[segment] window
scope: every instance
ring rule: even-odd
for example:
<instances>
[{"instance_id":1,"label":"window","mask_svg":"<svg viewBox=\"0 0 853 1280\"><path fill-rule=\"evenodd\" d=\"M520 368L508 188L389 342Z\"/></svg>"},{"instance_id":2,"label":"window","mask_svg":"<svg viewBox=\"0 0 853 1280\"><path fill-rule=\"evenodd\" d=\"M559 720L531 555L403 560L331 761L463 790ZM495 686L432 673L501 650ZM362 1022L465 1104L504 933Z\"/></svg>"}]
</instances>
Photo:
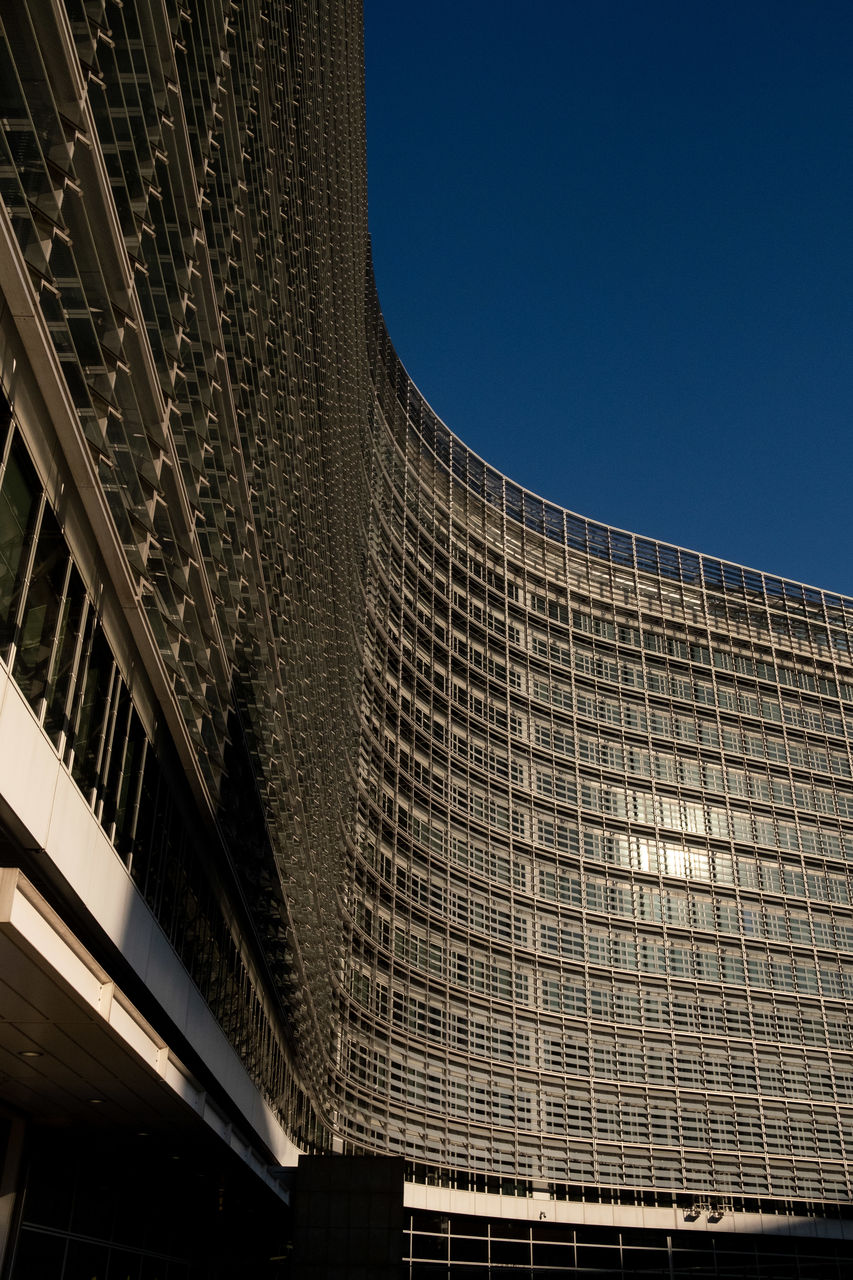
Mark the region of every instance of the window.
<instances>
[{"instance_id":1,"label":"window","mask_svg":"<svg viewBox=\"0 0 853 1280\"><path fill-rule=\"evenodd\" d=\"M20 596L26 574L28 554L41 502L41 487L32 464L17 434L8 459L0 492L0 645L5 652L13 639Z\"/></svg>"}]
</instances>

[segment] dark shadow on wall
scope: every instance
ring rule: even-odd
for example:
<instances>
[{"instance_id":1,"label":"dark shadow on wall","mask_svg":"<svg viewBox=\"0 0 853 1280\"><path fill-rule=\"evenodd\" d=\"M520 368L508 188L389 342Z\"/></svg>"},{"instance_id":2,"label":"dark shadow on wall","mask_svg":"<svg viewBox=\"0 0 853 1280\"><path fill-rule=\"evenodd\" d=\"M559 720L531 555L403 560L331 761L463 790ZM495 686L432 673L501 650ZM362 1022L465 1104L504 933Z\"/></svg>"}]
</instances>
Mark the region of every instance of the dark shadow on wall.
<instances>
[{"instance_id":1,"label":"dark shadow on wall","mask_svg":"<svg viewBox=\"0 0 853 1280\"><path fill-rule=\"evenodd\" d=\"M304 1156L300 1159L293 1203L293 1258L288 1280L403 1280L403 1188L405 1164L402 1158L334 1156Z\"/></svg>"},{"instance_id":2,"label":"dark shadow on wall","mask_svg":"<svg viewBox=\"0 0 853 1280\"><path fill-rule=\"evenodd\" d=\"M3 1280L167 1280L286 1280L287 1209L220 1143L155 1132L32 1125L27 1136L25 1167L19 1199L19 1221L14 1256Z\"/></svg>"}]
</instances>

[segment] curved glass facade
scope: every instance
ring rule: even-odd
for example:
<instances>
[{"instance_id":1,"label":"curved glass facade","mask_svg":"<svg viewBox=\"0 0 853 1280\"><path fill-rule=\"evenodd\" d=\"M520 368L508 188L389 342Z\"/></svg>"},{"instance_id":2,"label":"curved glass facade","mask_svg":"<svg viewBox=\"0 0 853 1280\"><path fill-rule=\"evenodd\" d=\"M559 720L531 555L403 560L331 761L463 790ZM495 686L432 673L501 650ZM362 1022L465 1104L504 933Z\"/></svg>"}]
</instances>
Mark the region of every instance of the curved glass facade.
<instances>
[{"instance_id":1,"label":"curved glass facade","mask_svg":"<svg viewBox=\"0 0 853 1280\"><path fill-rule=\"evenodd\" d=\"M406 377L375 308L370 346L374 392L359 849L345 1057L357 1100L342 1121L353 1139L444 1166L550 1183L810 1200L847 1200L853 1109L850 1004L853 994L853 924L849 862L853 852L853 786L848 739L853 718L848 600L593 524L528 494L486 466L438 421Z\"/></svg>"},{"instance_id":2,"label":"curved glass facade","mask_svg":"<svg viewBox=\"0 0 853 1280\"><path fill-rule=\"evenodd\" d=\"M853 770L853 601L595 524L527 493L477 457L433 415L394 354L375 295L367 236L360 12L347 3L157 4L151 0L47 6L28 0L2 13L0 166L1 588L3 665L97 823L275 1116L302 1149L403 1154L416 1176L474 1191L499 1185L554 1197L736 1205L770 1201L839 1207L853 1195Z\"/></svg>"}]
</instances>

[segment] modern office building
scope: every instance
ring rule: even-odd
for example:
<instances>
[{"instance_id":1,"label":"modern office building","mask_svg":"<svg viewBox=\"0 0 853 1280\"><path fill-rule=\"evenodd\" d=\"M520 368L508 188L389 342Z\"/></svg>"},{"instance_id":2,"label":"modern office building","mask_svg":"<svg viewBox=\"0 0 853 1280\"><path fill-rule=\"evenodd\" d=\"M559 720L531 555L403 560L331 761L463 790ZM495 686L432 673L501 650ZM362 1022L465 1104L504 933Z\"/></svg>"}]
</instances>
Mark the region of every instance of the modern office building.
<instances>
[{"instance_id":1,"label":"modern office building","mask_svg":"<svg viewBox=\"0 0 853 1280\"><path fill-rule=\"evenodd\" d=\"M416 1277L602 1275L841 1277L853 1256L853 771L853 601L598 525L531 496L477 458L433 414L394 355L373 287L367 231L360 5L335 0L0 0L0 1221L3 1280L331 1274Z\"/></svg>"}]
</instances>

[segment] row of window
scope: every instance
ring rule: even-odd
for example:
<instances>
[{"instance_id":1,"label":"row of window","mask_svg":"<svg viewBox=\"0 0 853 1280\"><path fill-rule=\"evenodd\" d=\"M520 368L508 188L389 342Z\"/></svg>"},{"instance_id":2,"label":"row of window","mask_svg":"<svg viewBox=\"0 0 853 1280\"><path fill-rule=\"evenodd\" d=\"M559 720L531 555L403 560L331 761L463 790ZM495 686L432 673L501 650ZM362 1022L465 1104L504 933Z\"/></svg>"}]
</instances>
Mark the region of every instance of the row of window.
<instances>
[{"instance_id":1,"label":"row of window","mask_svg":"<svg viewBox=\"0 0 853 1280\"><path fill-rule=\"evenodd\" d=\"M530 640L530 653L550 665L567 667L582 679L648 693L654 696L716 708L723 712L844 738L845 720L834 705L797 703L783 695L769 696L752 688L709 681L647 661L644 666L624 659L617 660L577 645L572 649L534 633ZM525 673L514 658L508 667L503 649L493 652L486 646L454 634L451 652L471 669L480 671L516 690L525 688ZM404 644L399 645L400 654L422 674L427 675L443 692L447 677L447 654Z\"/></svg>"},{"instance_id":2,"label":"row of window","mask_svg":"<svg viewBox=\"0 0 853 1280\"><path fill-rule=\"evenodd\" d=\"M135 837L140 784L149 750L146 735L112 655L95 608L88 595L20 437L10 432L5 442L0 508L0 634L3 659L120 853L127 859Z\"/></svg>"},{"instance_id":3,"label":"row of window","mask_svg":"<svg viewBox=\"0 0 853 1280\"><path fill-rule=\"evenodd\" d=\"M844 778L852 776L848 753L823 743L802 742L790 736L782 737L768 730L758 733L752 727L725 723L699 716L685 716L623 697L610 698L579 687L574 689L558 680L546 680L534 673L531 679L531 692L533 700L551 705L562 712L576 712L579 717L678 743L708 748L739 756L745 756Z\"/></svg>"},{"instance_id":4,"label":"row of window","mask_svg":"<svg viewBox=\"0 0 853 1280\"><path fill-rule=\"evenodd\" d=\"M579 733L576 738L562 726L533 720L533 743L538 747L581 763L697 789L800 809L810 809L830 815L853 819L853 792L837 785L831 788L810 785L796 778L723 765L717 761L663 751L651 751L635 744ZM487 757L489 772L505 777L510 764L489 749ZM838 759L849 766L846 755ZM497 764L491 764L494 754Z\"/></svg>"},{"instance_id":5,"label":"row of window","mask_svg":"<svg viewBox=\"0 0 853 1280\"><path fill-rule=\"evenodd\" d=\"M837 683L834 675L823 669L816 674L802 667L790 667L779 661L774 663L766 652L760 657L711 646L672 635L614 622L574 608L570 616L570 623L573 630L655 653L662 653L677 659L757 678L765 681L831 697L840 697L853 702L853 686L843 682ZM531 609L569 625L569 608L538 596L531 596Z\"/></svg>"},{"instance_id":6,"label":"row of window","mask_svg":"<svg viewBox=\"0 0 853 1280\"><path fill-rule=\"evenodd\" d=\"M712 705L719 703L724 710L742 710L746 714L764 714L773 721L781 721L812 730L822 728L835 733L843 732L843 725L838 717L830 716L829 722L817 707L807 708L788 702L781 713L776 704L772 702L763 708L750 692L727 690L722 685L716 693L711 686L701 686L701 700ZM697 693L693 686L673 689L667 683L670 679L663 670L655 674L651 669L644 676L641 668L623 663L615 666L610 674L615 681L645 687L651 679L654 691L694 700ZM597 659L592 653L579 653L576 662L580 663L580 669L590 675L606 676L605 666L598 672L597 663L606 663L606 658ZM563 650L557 647L558 652L552 654L550 641L534 638L534 645L544 645L543 654L549 660L573 664L569 650ZM756 675L771 677L771 670L764 663L760 673L756 667ZM724 670L728 663L720 661L715 664ZM800 685L798 672L796 681L781 681ZM736 665L733 657L731 664Z\"/></svg>"},{"instance_id":7,"label":"row of window","mask_svg":"<svg viewBox=\"0 0 853 1280\"><path fill-rule=\"evenodd\" d=\"M398 429L402 454L426 462L429 457L417 448L408 449L409 434L426 444L441 468L486 504L506 512L507 517L535 534L609 563L682 583L691 590L703 585L708 593L732 595L735 609L745 597L789 614L792 621L802 623L814 619L815 640L826 643L826 619L845 627L844 599L662 544L655 543L597 524L550 505L518 488L474 456L420 401L416 419L401 417L396 406L389 404L387 420ZM424 477L427 492L447 488L437 484L436 469L428 467ZM388 455L390 484L397 480L394 455ZM406 375L399 366L399 377L391 377L395 388ZM404 471L400 468L398 486L404 492Z\"/></svg>"},{"instance_id":8,"label":"row of window","mask_svg":"<svg viewBox=\"0 0 853 1280\"><path fill-rule=\"evenodd\" d=\"M853 953L853 923L848 912L808 914L751 899L715 898L705 894L661 887L654 884L609 879L576 869L547 864L536 867L537 896L544 901L558 902L573 909L562 918L582 924L581 910L633 919L643 924L659 924L714 934L726 934ZM525 948L533 945L535 920L554 928L559 919L540 907L536 916L521 903L494 897L481 897L473 886L428 875L389 859L383 869L384 878L395 887L397 912L407 916L419 907L429 911L438 925L447 923ZM802 886L803 872L794 868L777 869L777 890L795 891ZM380 882L369 876L358 879L363 898L360 909L383 894Z\"/></svg>"},{"instance_id":9,"label":"row of window","mask_svg":"<svg viewBox=\"0 0 853 1280\"><path fill-rule=\"evenodd\" d=\"M807 1239L784 1235L752 1236L707 1232L662 1232L643 1227L620 1231L599 1226L574 1228L567 1224L450 1217L414 1212L407 1223L404 1252L407 1280L446 1280L450 1276L488 1274L487 1268L517 1268L530 1280L553 1280L557 1275L606 1275L612 1280L632 1280L639 1273L652 1280L684 1274L716 1280L748 1276L771 1275L777 1280L840 1280L849 1269L848 1246L844 1241ZM712 1196L699 1201L703 1213L713 1212L719 1202ZM495 1191L502 1190L499 1179L493 1179ZM603 1149L599 1158L608 1161Z\"/></svg>"},{"instance_id":10,"label":"row of window","mask_svg":"<svg viewBox=\"0 0 853 1280\"><path fill-rule=\"evenodd\" d=\"M389 1058L355 1045L348 1046L353 1078L388 1095L392 1106L404 1102L450 1117L578 1139L717 1150L764 1152L816 1158L840 1159L853 1156L853 1112L767 1104L762 1109L719 1096L703 1100L687 1094L668 1098L662 1094L623 1090L617 1095L598 1088L593 1094L572 1082L572 1092L536 1094L509 1079L500 1082L475 1072L465 1076L447 1076L439 1064Z\"/></svg>"},{"instance_id":11,"label":"row of window","mask_svg":"<svg viewBox=\"0 0 853 1280\"><path fill-rule=\"evenodd\" d=\"M589 1087L572 1080L564 1091L546 1088L539 1092L523 1081L485 1075L475 1070L461 1073L436 1060L400 1057L349 1040L346 1047L349 1075L370 1094L381 1096L392 1110L405 1104L444 1118L451 1127L454 1118L471 1125L486 1125L547 1135L559 1135L572 1141L620 1142L685 1149L698 1148L709 1154L724 1151L778 1155L835 1160L853 1156L853 1112L849 1108L807 1107L793 1103L765 1102L761 1108L740 1098L725 1097L718 1089L731 1090L729 1084L710 1085L710 1097L699 1092L673 1093L596 1085L591 1093Z\"/></svg>"},{"instance_id":12,"label":"row of window","mask_svg":"<svg viewBox=\"0 0 853 1280\"><path fill-rule=\"evenodd\" d=\"M791 723L800 725L807 728L816 728L818 725L818 720L814 718L818 713L807 709L799 708L792 704L787 704L785 710L786 720ZM730 709L737 709L737 697L733 703L725 692L723 696L726 703L726 708ZM759 673L756 667L756 674L769 677L771 674L771 670L764 665ZM836 717L829 727L834 731L840 731L840 722L836 723ZM715 663L723 669L729 664L721 659L721 660ZM799 673L797 673L797 681L787 681L787 683L791 683L800 684ZM774 713L772 711L768 713L778 719L778 711ZM756 710L751 703L747 710ZM736 665L734 657L732 659L732 666ZM742 667L744 663L739 660L738 661ZM784 672L788 672L788 668L784 668ZM708 698L703 694L704 701ZM714 702L716 698L712 698L711 701ZM567 661L568 659L568 650L567 652ZM791 675L794 674L792 669ZM725 655L727 659L729 655ZM782 683L786 683L783 679Z\"/></svg>"},{"instance_id":13,"label":"row of window","mask_svg":"<svg viewBox=\"0 0 853 1280\"><path fill-rule=\"evenodd\" d=\"M727 945L724 941L697 941L672 935L666 938L645 933L603 927L579 916L539 920L534 943L539 954L600 968L666 976L678 980L825 997L834 1000L853 999L853 965L830 957L817 959L812 955ZM534 981L532 953L523 969L517 955L514 961L448 940L445 926L440 932L420 933L407 918L394 928L388 918L362 903L356 908L356 920L365 934L409 969L475 992L525 1005L533 1003L549 1011L579 1015L577 977L569 971L560 979L542 971L539 984Z\"/></svg>"},{"instance_id":14,"label":"row of window","mask_svg":"<svg viewBox=\"0 0 853 1280\"><path fill-rule=\"evenodd\" d=\"M252 981L212 883L210 869L193 833L197 825L174 788L180 766L164 767L133 705L128 685L118 668L94 604L71 557L65 539L7 407L0 500L0 655L44 728L232 1044L257 1084L276 1105L289 1106L298 1095L286 1065L280 1038Z\"/></svg>"},{"instance_id":15,"label":"row of window","mask_svg":"<svg viewBox=\"0 0 853 1280\"><path fill-rule=\"evenodd\" d=\"M853 923L849 911L836 915L788 911L747 900L723 899L645 884L631 884L560 868L540 867L538 878L539 896L591 911L672 925L685 929L697 929L712 933L723 933L853 952ZM514 932L526 934L525 916L514 918Z\"/></svg>"},{"instance_id":16,"label":"row of window","mask_svg":"<svg viewBox=\"0 0 853 1280\"><path fill-rule=\"evenodd\" d=\"M584 970L575 962L549 963L543 956L534 967L470 964L459 972L466 975L473 1000L469 1000L458 987L451 993L446 992L445 960L440 940L418 939L413 953L424 961L419 973L409 964L413 951L402 941L392 970L389 960L390 927L379 919L373 940L357 933L351 940L351 955L355 970L352 981L353 997L386 1021L391 1007L404 1010L405 1017L432 1028L442 1037L446 1030L445 1007L476 1019L482 998L508 1000L535 995L526 1009L519 1000L514 1024L531 1027L529 1008L543 1012L549 1024L561 1014L567 1028L575 1027L574 1019L654 1028L673 1033L756 1040L762 1042L847 1049L853 1045L853 1030L834 1004L826 1012L810 993L791 993L781 988L767 991L738 984L727 988L724 998L686 974L679 973L669 989L644 982L642 972ZM495 1026L506 1025L507 1011L486 1004L489 1019ZM760 953L750 953L755 978L763 977ZM828 988L838 983L831 969L824 972ZM803 979L814 985L814 972L803 973ZM364 923L374 929L372 912L366 912L372 918ZM398 992L406 992L402 1006L399 1002ZM745 971L737 965L736 977Z\"/></svg>"},{"instance_id":17,"label":"row of window","mask_svg":"<svg viewBox=\"0 0 853 1280\"><path fill-rule=\"evenodd\" d=\"M584 826L566 823L554 828L553 846L588 862L606 864L635 872L728 886L825 903L848 904L853 901L853 878L834 869L786 862L764 855L732 854L718 850ZM400 804L397 813L400 830L410 834L428 857L413 851L409 855L425 867L432 866L431 876L442 887L447 879L444 857L457 866L496 883L526 893L536 892L540 896L576 903L572 877L578 873L565 866L557 875L557 863L538 855L533 863L520 849L513 854L506 848L494 847L457 828L445 826ZM368 843L373 852L370 862L390 883L397 876L385 854L380 856L374 843ZM438 889L418 890L417 900L427 901ZM540 819L540 844L551 843L551 836L542 828Z\"/></svg>"},{"instance_id":18,"label":"row of window","mask_svg":"<svg viewBox=\"0 0 853 1280\"><path fill-rule=\"evenodd\" d=\"M717 708L721 711L843 738L845 733L845 719L825 705L794 702L783 695L773 696L747 688L702 680L667 668L604 657L576 646L573 651L555 642L533 635L530 652L552 665L568 667L581 677L603 683L646 692L656 696ZM522 687L518 678L514 687Z\"/></svg>"},{"instance_id":19,"label":"row of window","mask_svg":"<svg viewBox=\"0 0 853 1280\"><path fill-rule=\"evenodd\" d=\"M700 804L690 799L631 788L593 783L581 778L578 786L574 776L539 769L535 776L535 792L564 804L632 822L667 829L675 832L805 853L837 859L853 855L853 834L835 825L816 827L804 822L798 824L758 812L752 813L711 804ZM536 811L536 829L537 840L549 847L554 847L554 817L541 818ZM524 812L513 809L513 831L523 835L526 827ZM489 814L500 809L498 803L490 797ZM564 828L571 825L566 818L559 823Z\"/></svg>"},{"instance_id":20,"label":"row of window","mask_svg":"<svg viewBox=\"0 0 853 1280\"><path fill-rule=\"evenodd\" d=\"M448 1010L442 1002L401 990L388 990L387 982L377 983L372 991L370 977L356 970L351 987L353 998L390 1021L395 1031L467 1056L575 1077L590 1077L605 1081L753 1094L819 1101L853 1103L853 1083L850 1058L835 1054L832 1065L822 1056L802 1054L762 1046L757 1056L743 1044L725 1049L722 1042L701 1041L685 1037L673 1042L652 1036L640 1041L622 1033L605 1038L601 1027L588 1032L573 1021L561 1034L544 1025L505 1021L482 1009Z\"/></svg>"},{"instance_id":21,"label":"row of window","mask_svg":"<svg viewBox=\"0 0 853 1280\"><path fill-rule=\"evenodd\" d=\"M834 823L818 826L710 804L698 804L688 799L626 787L598 784L582 779L578 787L574 776L537 770L535 780L537 793L573 810L578 808L591 814L683 834L838 860L853 857L853 834ZM451 819L473 822L521 840L529 840L544 849L578 850L578 828L575 816L547 813L511 802L508 794L452 778L449 793ZM440 800L444 797L444 785L431 786L432 776L422 765L418 780ZM382 794L382 808L392 818L397 807L394 797L387 791Z\"/></svg>"},{"instance_id":22,"label":"row of window","mask_svg":"<svg viewBox=\"0 0 853 1280\"><path fill-rule=\"evenodd\" d=\"M640 747L579 735L576 739L563 729L534 721L534 741L540 746L580 762L696 789L703 789L764 804L815 811L831 818L853 819L853 792L811 786L785 778L732 768L724 769L719 764L666 753L652 753ZM780 822L778 831L769 817L753 816L735 809L730 814L714 805L706 811L694 802L661 796L654 800L646 793L629 790L622 792L586 781L582 775L579 787L574 774L556 772L534 762L530 787L535 793L575 807L580 800L586 808L687 831L758 843L803 848L806 852L837 856L851 835L840 830L838 836L801 823L799 835L792 823ZM497 745L458 731L455 724L451 743L454 755L483 773L521 788L527 781L527 762ZM447 793L444 753L436 766L400 747L396 751L400 769L440 799ZM506 825L508 813L490 809L488 822ZM364 771L379 784L379 763ZM542 835L546 843L554 844L548 828ZM631 813L628 809L623 795L631 800ZM523 824L517 824L517 834L523 834ZM386 742L386 751L396 749Z\"/></svg>"},{"instance_id":23,"label":"row of window","mask_svg":"<svg viewBox=\"0 0 853 1280\"><path fill-rule=\"evenodd\" d=\"M605 930L578 922L569 924L539 923L538 946L544 954L585 962L591 965L665 975L673 978L811 995L821 994L831 999L853 999L853 967L829 960L817 964L811 957L747 951L746 958L740 950L721 944L668 941L613 929ZM574 989L571 985L564 995L564 983L558 980L544 979L542 997L545 1008L574 1013Z\"/></svg>"}]
</instances>

